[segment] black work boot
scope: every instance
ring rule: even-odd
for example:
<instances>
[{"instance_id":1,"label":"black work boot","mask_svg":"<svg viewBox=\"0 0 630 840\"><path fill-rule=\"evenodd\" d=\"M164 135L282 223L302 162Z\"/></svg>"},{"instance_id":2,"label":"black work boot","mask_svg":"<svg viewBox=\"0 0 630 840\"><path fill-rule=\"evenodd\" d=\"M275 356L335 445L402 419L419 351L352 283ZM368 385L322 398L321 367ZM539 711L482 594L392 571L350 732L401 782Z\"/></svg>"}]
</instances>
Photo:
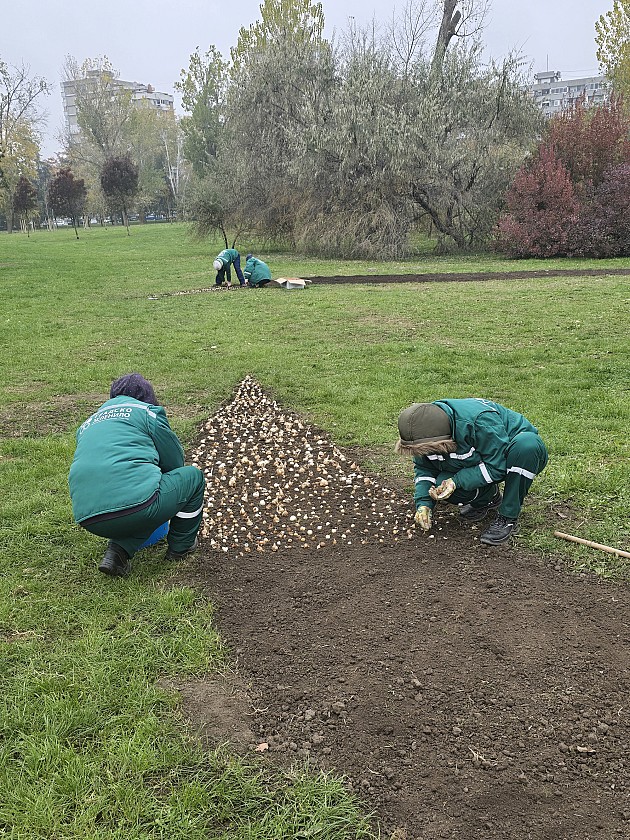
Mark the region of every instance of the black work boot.
<instances>
[{"instance_id":1,"label":"black work boot","mask_svg":"<svg viewBox=\"0 0 630 840\"><path fill-rule=\"evenodd\" d=\"M192 553L197 549L198 545L198 538L196 537L194 542L192 546L182 551L176 551L169 547L164 558L171 561L182 559Z\"/></svg>"},{"instance_id":2,"label":"black work boot","mask_svg":"<svg viewBox=\"0 0 630 840\"><path fill-rule=\"evenodd\" d=\"M489 545L499 545L507 541L511 536L517 532L517 519L513 519L506 517L499 513L496 518L494 523L481 535L480 540L483 543Z\"/></svg>"},{"instance_id":3,"label":"black work boot","mask_svg":"<svg viewBox=\"0 0 630 840\"><path fill-rule=\"evenodd\" d=\"M130 558L126 551L122 547L110 540L102 561L98 567L99 571L107 575L125 577L129 575L131 570Z\"/></svg>"},{"instance_id":4,"label":"black work boot","mask_svg":"<svg viewBox=\"0 0 630 840\"><path fill-rule=\"evenodd\" d=\"M466 504L461 507L459 513L460 518L466 522L471 523L475 523L480 521L486 517L489 512L498 508L502 502L503 498L502 493L497 489L495 496L487 504L480 507L475 507L471 504Z\"/></svg>"}]
</instances>

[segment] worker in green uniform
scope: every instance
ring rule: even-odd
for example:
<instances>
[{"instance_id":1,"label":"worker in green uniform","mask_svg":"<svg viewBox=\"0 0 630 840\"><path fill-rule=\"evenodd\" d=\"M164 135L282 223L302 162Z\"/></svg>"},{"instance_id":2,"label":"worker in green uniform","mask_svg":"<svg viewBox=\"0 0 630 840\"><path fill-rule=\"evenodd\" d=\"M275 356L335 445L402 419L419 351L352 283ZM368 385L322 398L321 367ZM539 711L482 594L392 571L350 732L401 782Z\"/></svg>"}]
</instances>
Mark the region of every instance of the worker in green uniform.
<instances>
[{"instance_id":1,"label":"worker in green uniform","mask_svg":"<svg viewBox=\"0 0 630 840\"><path fill-rule=\"evenodd\" d=\"M251 253L246 255L246 262L244 272L244 276L248 284L253 288L261 288L271 281L272 277L271 272L268 265L260 259L256 258Z\"/></svg>"},{"instance_id":2,"label":"worker in green uniform","mask_svg":"<svg viewBox=\"0 0 630 840\"><path fill-rule=\"evenodd\" d=\"M113 382L108 400L80 426L76 438L76 448L69 475L69 485L74 518L87 531L110 540L98 569L105 574L124 577L130 573L130 559L158 527L169 521L167 558L174 560L185 556L197 548L197 535L202 517L204 490L204 475L196 466L185 466L182 446L169 424L165 411L158 403L152 385L137 372L123 376Z\"/></svg>"},{"instance_id":3,"label":"worker in green uniform","mask_svg":"<svg viewBox=\"0 0 630 840\"><path fill-rule=\"evenodd\" d=\"M490 545L503 544L517 529L517 522L524 499L534 478L545 468L548 458L547 449L537 430L524 416L497 403L484 399L455 399L413 404L400 413L398 424L400 437L395 449L399 453L414 458L416 524L426 532L432 527L432 511L437 500L461 505L460 520L470 523L480 522L490 511L497 510L496 520L481 536L481 542ZM504 481L503 495L498 487Z\"/></svg>"},{"instance_id":4,"label":"worker in green uniform","mask_svg":"<svg viewBox=\"0 0 630 840\"><path fill-rule=\"evenodd\" d=\"M239 251L233 248L229 248L221 251L214 260L213 266L217 272L215 283L215 287L221 287L226 280L228 288L231 286L231 266L234 266L235 272L241 286L247 285L241 268Z\"/></svg>"}]
</instances>

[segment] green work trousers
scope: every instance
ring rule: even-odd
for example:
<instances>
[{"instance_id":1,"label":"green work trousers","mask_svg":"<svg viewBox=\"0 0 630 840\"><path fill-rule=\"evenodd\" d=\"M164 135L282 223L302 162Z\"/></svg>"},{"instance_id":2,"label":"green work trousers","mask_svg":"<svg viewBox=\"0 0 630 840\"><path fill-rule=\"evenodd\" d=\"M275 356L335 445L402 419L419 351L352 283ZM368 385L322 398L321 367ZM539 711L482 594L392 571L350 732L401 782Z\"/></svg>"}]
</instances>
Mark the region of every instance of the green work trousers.
<instances>
[{"instance_id":1,"label":"green work trousers","mask_svg":"<svg viewBox=\"0 0 630 840\"><path fill-rule=\"evenodd\" d=\"M163 474L160 483L157 496L150 506L134 513L92 523L85 529L96 535L107 538L121 546L130 557L136 552L158 527L169 521L169 527L167 539L169 547L178 552L185 551L193 545L202 519L205 481L203 474L196 466L185 466Z\"/></svg>"},{"instance_id":2,"label":"green work trousers","mask_svg":"<svg viewBox=\"0 0 630 840\"><path fill-rule=\"evenodd\" d=\"M518 519L523 502L536 475L543 471L548 461L548 454L544 443L538 434L531 432L521 432L512 439L507 447L506 458L507 472L504 485L503 500L498 512L509 519ZM474 508L486 507L494 497L499 487L499 483L492 483L483 488L471 491L456 490L447 501L454 504L470 504ZM443 472L436 479L436 486L446 479L453 478L457 484L457 473Z\"/></svg>"}]
</instances>

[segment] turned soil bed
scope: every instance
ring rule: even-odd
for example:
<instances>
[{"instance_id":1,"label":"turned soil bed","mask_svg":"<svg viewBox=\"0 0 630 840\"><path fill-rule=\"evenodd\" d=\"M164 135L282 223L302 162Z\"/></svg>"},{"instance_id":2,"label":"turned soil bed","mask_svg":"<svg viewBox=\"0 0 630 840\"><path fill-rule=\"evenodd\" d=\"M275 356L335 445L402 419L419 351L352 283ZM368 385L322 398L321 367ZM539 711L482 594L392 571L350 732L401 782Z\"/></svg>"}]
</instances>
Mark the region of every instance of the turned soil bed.
<instances>
[{"instance_id":1,"label":"turned soil bed","mask_svg":"<svg viewBox=\"0 0 630 840\"><path fill-rule=\"evenodd\" d=\"M202 591L217 605L217 624L230 650L236 673L227 689L219 678L180 685L184 713L210 744L230 739L236 748L264 750L262 760L284 768L299 762L341 774L380 823L384 836L410 840L487 838L577 840L630 837L628 587L568 573L561 564L526 555L517 542L498 548L483 547L477 538L482 529L460 523L456 510L440 508L432 536L419 535L413 527L411 494L366 473L325 434L270 399L254 381L246 379L229 402L202 429L192 457L205 472L208 492L201 551L177 575Z\"/></svg>"}]
</instances>

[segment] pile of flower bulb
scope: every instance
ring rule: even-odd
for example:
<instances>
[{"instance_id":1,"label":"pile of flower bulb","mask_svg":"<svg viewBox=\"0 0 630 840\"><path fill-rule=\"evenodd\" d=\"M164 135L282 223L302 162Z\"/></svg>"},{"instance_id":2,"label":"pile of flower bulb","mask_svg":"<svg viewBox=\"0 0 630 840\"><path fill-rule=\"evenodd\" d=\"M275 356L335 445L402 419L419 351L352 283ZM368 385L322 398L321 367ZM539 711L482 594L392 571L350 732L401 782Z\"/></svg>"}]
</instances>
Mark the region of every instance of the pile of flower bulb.
<instances>
[{"instance_id":1,"label":"pile of flower bulb","mask_svg":"<svg viewBox=\"0 0 630 840\"><path fill-rule=\"evenodd\" d=\"M239 384L232 399L205 423L191 462L205 472L206 494L201 534L214 550L241 556L254 552L274 552L284 547L299 547L317 550L329 545L388 544L413 537L415 532L410 501L366 475L334 445L325 433L315 429L296 415L283 409L249 376Z\"/></svg>"}]
</instances>

